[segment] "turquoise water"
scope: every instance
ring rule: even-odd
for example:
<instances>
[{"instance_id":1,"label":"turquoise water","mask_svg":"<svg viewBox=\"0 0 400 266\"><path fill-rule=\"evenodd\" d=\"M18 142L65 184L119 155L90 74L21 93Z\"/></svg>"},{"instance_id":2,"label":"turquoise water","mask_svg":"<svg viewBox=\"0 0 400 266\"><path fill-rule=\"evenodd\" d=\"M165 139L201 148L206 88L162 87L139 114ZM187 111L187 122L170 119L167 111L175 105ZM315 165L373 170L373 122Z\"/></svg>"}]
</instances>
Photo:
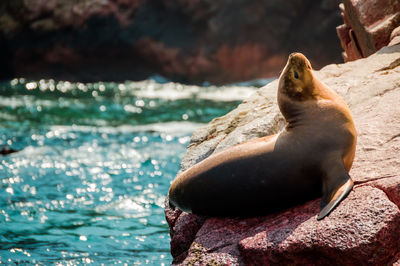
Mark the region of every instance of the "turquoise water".
<instances>
[{"instance_id":1,"label":"turquoise water","mask_svg":"<svg viewBox=\"0 0 400 266\"><path fill-rule=\"evenodd\" d=\"M193 130L215 117L220 116L235 108L239 102L253 92L255 88L185 86L174 83L158 83L152 80L138 82L85 84L81 83L57 82L52 80L28 81L20 79L0 83L0 148L7 146L21 151L0 158L0 263L10 264L27 263L72 265L83 264L170 264L172 260L169 249L169 229L164 217L163 208L164 200L171 181L176 174Z\"/></svg>"}]
</instances>

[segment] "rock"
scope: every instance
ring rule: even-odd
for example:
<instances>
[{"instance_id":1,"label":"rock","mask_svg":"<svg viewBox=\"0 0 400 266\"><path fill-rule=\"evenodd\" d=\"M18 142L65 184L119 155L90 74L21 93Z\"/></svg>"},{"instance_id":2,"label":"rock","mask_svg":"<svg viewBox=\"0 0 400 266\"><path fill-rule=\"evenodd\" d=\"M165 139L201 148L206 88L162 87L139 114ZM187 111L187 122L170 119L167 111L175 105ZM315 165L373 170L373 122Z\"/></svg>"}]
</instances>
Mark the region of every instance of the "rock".
<instances>
[{"instance_id":1,"label":"rock","mask_svg":"<svg viewBox=\"0 0 400 266\"><path fill-rule=\"evenodd\" d=\"M142 79L156 73L181 82L197 82L226 83L263 77L277 76L286 61L286 55L294 50L306 53L316 68L321 67L329 63L340 62L340 47L334 29L341 21L338 5L341 0L296 0L280 1L272 0L240 1L197 1L189 0L167 1L141 0L86 0L74 1L52 0L5 0L0 2L0 58L4 57L7 66L0 74L1 78L20 76L37 79L44 78L63 79L74 81L83 81Z\"/></svg>"},{"instance_id":2,"label":"rock","mask_svg":"<svg viewBox=\"0 0 400 266\"><path fill-rule=\"evenodd\" d=\"M182 213L177 219L174 226L172 228L171 234L175 235L171 240L171 248L172 246L171 253L173 256L179 256L185 253L188 249L192 243L195 235L202 225L205 219L206 218L195 215L191 215L186 213ZM177 243L175 246L174 242Z\"/></svg>"},{"instance_id":3,"label":"rock","mask_svg":"<svg viewBox=\"0 0 400 266\"><path fill-rule=\"evenodd\" d=\"M166 211L177 222L170 223L171 233L171 245L175 264L228 264L233 265L240 264L257 265L274 264L353 265L361 263L372 265L395 264L400 261L400 176L398 172L400 166L400 76L400 44L383 48L376 53L366 58L342 64L327 66L315 73L322 81L341 95L348 104L353 114L358 133L358 142L355 160L350 174L355 181L356 185L348 197L327 217L321 221L315 220L319 210L320 198L280 213L248 219L222 218L205 218L203 222L198 216L192 218L195 222L193 227L187 227L190 214L173 211L167 206ZM213 153L244 141L278 132L285 125L276 104L277 80L259 90L227 115L213 120L207 125L195 132L182 163L183 170ZM178 228L181 222L185 232L180 232ZM182 239L182 234L191 234Z\"/></svg>"},{"instance_id":4,"label":"rock","mask_svg":"<svg viewBox=\"0 0 400 266\"><path fill-rule=\"evenodd\" d=\"M304 209L301 207L294 212L289 213L277 223L265 224L265 230L239 241L239 249L243 255L245 263L249 265L261 265L267 261L278 264L285 265L289 264L304 265L314 264L319 265L329 265L333 262L338 265L352 265L362 262L368 264L381 265L386 263L397 252L400 242L398 242L400 222L400 212L398 207L388 199L383 191L369 186L357 188L342 205L330 215L329 219L325 219L320 222L316 221L315 216L319 209L318 204L311 204Z\"/></svg>"},{"instance_id":5,"label":"rock","mask_svg":"<svg viewBox=\"0 0 400 266\"><path fill-rule=\"evenodd\" d=\"M340 5L344 24L337 27L337 31L342 47L344 50L343 57L345 62L354 60L369 56L388 44L395 37L399 34L400 18L400 0L343 0L343 4Z\"/></svg>"},{"instance_id":6,"label":"rock","mask_svg":"<svg viewBox=\"0 0 400 266\"><path fill-rule=\"evenodd\" d=\"M392 176L389 176L382 178L376 180L371 182L365 183L366 184L373 186L382 190L386 193L387 197L398 206L400 206L400 175L396 175Z\"/></svg>"},{"instance_id":7,"label":"rock","mask_svg":"<svg viewBox=\"0 0 400 266\"><path fill-rule=\"evenodd\" d=\"M4 155L2 156L8 155L13 153L18 152L18 150L11 148L7 146L5 146L1 148L0 151L0 155Z\"/></svg>"}]
</instances>

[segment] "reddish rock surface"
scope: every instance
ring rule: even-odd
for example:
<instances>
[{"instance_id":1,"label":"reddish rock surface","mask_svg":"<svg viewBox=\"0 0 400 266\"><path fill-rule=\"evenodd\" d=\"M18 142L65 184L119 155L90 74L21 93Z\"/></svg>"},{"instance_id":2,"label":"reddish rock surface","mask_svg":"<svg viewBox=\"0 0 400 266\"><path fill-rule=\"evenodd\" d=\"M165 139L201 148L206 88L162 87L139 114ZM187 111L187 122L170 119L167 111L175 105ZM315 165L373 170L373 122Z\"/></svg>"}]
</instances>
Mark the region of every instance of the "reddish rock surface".
<instances>
[{"instance_id":1,"label":"reddish rock surface","mask_svg":"<svg viewBox=\"0 0 400 266\"><path fill-rule=\"evenodd\" d=\"M398 207L388 199L383 191L369 186L365 186L354 190L346 201L326 219L319 222L315 222L315 214L319 209L318 204L310 204L297 208L295 212L280 216L281 220L272 224L265 224L264 231L239 241L239 248L244 257L245 263L251 265L257 264L261 265L267 261L280 264L292 264L303 265L307 264L328 265L332 264L343 265L351 265L358 261L367 264L383 265L395 254L399 247L400 225L400 212Z\"/></svg>"},{"instance_id":2,"label":"reddish rock surface","mask_svg":"<svg viewBox=\"0 0 400 266\"><path fill-rule=\"evenodd\" d=\"M267 265L271 264L288 265L399 265L400 258L400 162L400 43L389 47L385 47L367 58L338 65L330 65L315 73L322 81L342 95L352 111L358 133L358 142L356 155L353 167L350 173L356 184L352 192L330 215L321 221L315 220L319 210L320 198L281 213L248 219L222 218L203 218L166 207L166 216L171 229L171 249L175 264ZM186 155L182 162L182 170L215 152L247 140L279 131L284 125L276 105L277 80L261 89L231 112L223 117L214 120L194 133Z\"/></svg>"},{"instance_id":3,"label":"reddish rock surface","mask_svg":"<svg viewBox=\"0 0 400 266\"><path fill-rule=\"evenodd\" d=\"M202 82L223 83L277 75L286 61L286 55L293 50L301 51L307 54L316 68L335 62L340 62L340 45L334 30L341 21L338 5L341 0L303 0L209 1L178 0L174 1L146 0L85 0L75 1L53 0L0 0L0 57L5 64L1 64L0 77L7 78L18 76L24 76L30 78L50 78L85 81L110 80L141 79L156 73L181 82Z\"/></svg>"},{"instance_id":4,"label":"reddish rock surface","mask_svg":"<svg viewBox=\"0 0 400 266\"><path fill-rule=\"evenodd\" d=\"M343 57L345 62L354 60L369 56L381 48L389 44L390 40L399 34L400 18L400 0L343 0L343 4L340 5L344 24L337 27L337 31L342 47L344 50Z\"/></svg>"}]
</instances>

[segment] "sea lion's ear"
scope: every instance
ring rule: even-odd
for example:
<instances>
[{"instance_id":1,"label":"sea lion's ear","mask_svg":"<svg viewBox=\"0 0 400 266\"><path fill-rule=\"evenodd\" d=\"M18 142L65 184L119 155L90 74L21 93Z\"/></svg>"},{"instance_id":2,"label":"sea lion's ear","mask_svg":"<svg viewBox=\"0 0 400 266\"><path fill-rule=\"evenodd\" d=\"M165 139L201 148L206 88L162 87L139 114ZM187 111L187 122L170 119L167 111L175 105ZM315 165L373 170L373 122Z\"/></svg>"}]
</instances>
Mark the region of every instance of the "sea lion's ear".
<instances>
[{"instance_id":1,"label":"sea lion's ear","mask_svg":"<svg viewBox=\"0 0 400 266\"><path fill-rule=\"evenodd\" d=\"M317 220L321 220L329 214L349 193L352 189L354 183L348 173L343 164L342 160L332 160L332 162L327 164L324 167L327 169L323 169L327 175L323 179L323 193L320 211L318 215Z\"/></svg>"}]
</instances>

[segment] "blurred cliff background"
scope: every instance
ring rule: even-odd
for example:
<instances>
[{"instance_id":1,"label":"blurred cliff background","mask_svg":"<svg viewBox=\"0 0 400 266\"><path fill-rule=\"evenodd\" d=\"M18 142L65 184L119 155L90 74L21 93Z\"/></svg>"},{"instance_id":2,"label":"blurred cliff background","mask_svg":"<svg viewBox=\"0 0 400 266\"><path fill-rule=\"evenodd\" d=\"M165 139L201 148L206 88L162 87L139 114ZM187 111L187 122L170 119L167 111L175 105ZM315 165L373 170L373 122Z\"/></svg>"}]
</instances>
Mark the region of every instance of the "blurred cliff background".
<instances>
[{"instance_id":1,"label":"blurred cliff background","mask_svg":"<svg viewBox=\"0 0 400 266\"><path fill-rule=\"evenodd\" d=\"M74 81L89 82L101 80L106 81L141 80L155 74L164 76L171 80L186 83L201 83L205 81L218 84L261 78L276 77L286 61L288 53L299 51L306 54L316 70L327 64L343 62L340 44L336 32L336 27L343 23L338 6L341 1L337 0L248 1L238 0L229 1L215 0L182 0L172 1L150 0L13 0L0 2L0 51L1 61L0 78L7 79L21 76L32 79L49 78Z\"/></svg>"}]
</instances>

